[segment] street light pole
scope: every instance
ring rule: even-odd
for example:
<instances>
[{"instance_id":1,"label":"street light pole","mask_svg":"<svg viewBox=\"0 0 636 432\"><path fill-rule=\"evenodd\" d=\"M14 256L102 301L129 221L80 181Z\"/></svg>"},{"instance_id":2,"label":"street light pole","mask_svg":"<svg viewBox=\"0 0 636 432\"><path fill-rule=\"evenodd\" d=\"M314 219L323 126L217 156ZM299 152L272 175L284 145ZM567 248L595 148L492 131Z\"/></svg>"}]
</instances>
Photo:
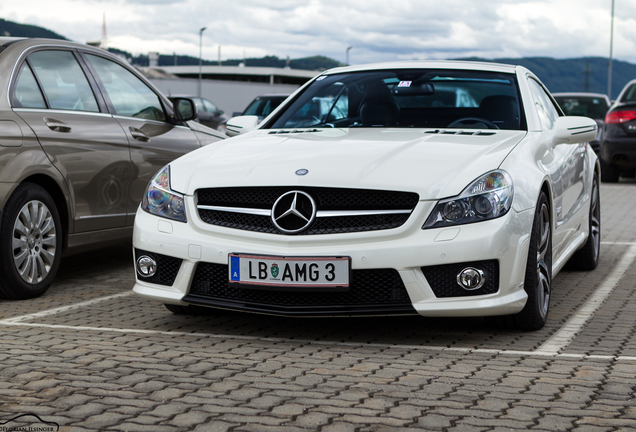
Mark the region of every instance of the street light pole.
<instances>
[{"instance_id":1,"label":"street light pole","mask_svg":"<svg viewBox=\"0 0 636 432\"><path fill-rule=\"evenodd\" d=\"M198 96L201 97L202 70L202 35L204 31L205 31L207 27L202 27L199 32L200 40L200 48L199 65L199 69L198 88Z\"/></svg>"},{"instance_id":2,"label":"street light pole","mask_svg":"<svg viewBox=\"0 0 636 432\"><path fill-rule=\"evenodd\" d=\"M610 44L610 49L608 69L608 96L612 101L612 74L613 52L613 38L614 16L614 0L612 0L611 15L611 21Z\"/></svg>"},{"instance_id":3,"label":"street light pole","mask_svg":"<svg viewBox=\"0 0 636 432\"><path fill-rule=\"evenodd\" d=\"M346 50L346 65L349 65L349 52L352 48L350 45Z\"/></svg>"}]
</instances>

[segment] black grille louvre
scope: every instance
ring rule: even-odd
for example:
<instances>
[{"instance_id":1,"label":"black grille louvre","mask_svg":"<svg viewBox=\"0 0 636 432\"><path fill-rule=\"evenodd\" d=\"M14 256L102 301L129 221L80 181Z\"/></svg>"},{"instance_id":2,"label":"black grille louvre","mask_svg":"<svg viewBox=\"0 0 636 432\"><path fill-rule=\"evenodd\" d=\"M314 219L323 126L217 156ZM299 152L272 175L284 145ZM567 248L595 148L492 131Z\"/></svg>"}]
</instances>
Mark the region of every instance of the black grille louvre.
<instances>
[{"instance_id":1,"label":"black grille louvre","mask_svg":"<svg viewBox=\"0 0 636 432\"><path fill-rule=\"evenodd\" d=\"M403 225L411 214L387 214L385 215L376 215L340 217L335 217L317 218L314 224L306 231L299 235L308 234L321 234L344 233L391 229Z\"/></svg>"},{"instance_id":2,"label":"black grille louvre","mask_svg":"<svg viewBox=\"0 0 636 432\"><path fill-rule=\"evenodd\" d=\"M165 286L172 286L180 269L182 259L147 251L135 249L135 261L141 256L146 255L154 259L157 263L157 272L152 277L145 277L136 272L137 278L142 281Z\"/></svg>"},{"instance_id":3,"label":"black grille louvre","mask_svg":"<svg viewBox=\"0 0 636 432\"><path fill-rule=\"evenodd\" d=\"M251 231L266 233L278 233L278 232L273 225L269 217L242 213L226 212L214 210L199 209L199 215L203 221L209 224L237 229Z\"/></svg>"},{"instance_id":4,"label":"black grille louvre","mask_svg":"<svg viewBox=\"0 0 636 432\"><path fill-rule=\"evenodd\" d=\"M298 235L305 235L346 233L389 229L400 226L406 222L410 214L388 214L386 215L377 215L338 217L317 218L314 224L307 230ZM203 221L210 224L231 228L266 233L276 234L280 232L272 225L270 217L239 213L200 209L199 214Z\"/></svg>"},{"instance_id":5,"label":"black grille louvre","mask_svg":"<svg viewBox=\"0 0 636 432\"><path fill-rule=\"evenodd\" d=\"M418 194L409 192L374 190L303 187L288 186L290 187L257 187L235 188L219 188L199 189L197 193L199 205L209 205L235 207L270 209L278 198L283 194L292 190L301 190L311 195L315 200L320 210L386 210L413 209L417 203L419 198Z\"/></svg>"},{"instance_id":6,"label":"black grille louvre","mask_svg":"<svg viewBox=\"0 0 636 432\"><path fill-rule=\"evenodd\" d=\"M460 297L483 295L496 293L499 288L499 264L498 260L486 260L488 261L469 262L435 266L421 267L422 271L437 298ZM486 283L479 289L468 291L459 286L457 282L457 274L467 267L473 267L482 270L486 277Z\"/></svg>"},{"instance_id":7,"label":"black grille louvre","mask_svg":"<svg viewBox=\"0 0 636 432\"><path fill-rule=\"evenodd\" d=\"M261 290L235 287L228 284L228 265L201 262L197 266L189 294L183 300L203 304L231 307L237 309L252 310L271 313L296 315L352 314L368 312L387 314L395 313L406 314L415 313L399 273L392 269L353 270L349 290L344 292L317 292Z\"/></svg>"}]
</instances>

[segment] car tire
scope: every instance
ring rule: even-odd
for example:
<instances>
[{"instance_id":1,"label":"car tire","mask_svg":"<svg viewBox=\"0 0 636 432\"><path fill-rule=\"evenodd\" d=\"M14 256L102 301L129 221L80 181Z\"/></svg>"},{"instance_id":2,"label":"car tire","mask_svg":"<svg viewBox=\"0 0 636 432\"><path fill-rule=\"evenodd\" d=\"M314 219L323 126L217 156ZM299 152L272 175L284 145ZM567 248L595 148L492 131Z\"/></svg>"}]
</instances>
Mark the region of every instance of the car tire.
<instances>
[{"instance_id":1,"label":"car tire","mask_svg":"<svg viewBox=\"0 0 636 432\"><path fill-rule=\"evenodd\" d=\"M527 331L540 330L547 321L551 291L552 277L552 233L548 200L545 193L541 192L535 212L530 242L524 282L524 288L528 296L527 301L522 311L513 316L516 328Z\"/></svg>"},{"instance_id":2,"label":"car tire","mask_svg":"<svg viewBox=\"0 0 636 432\"><path fill-rule=\"evenodd\" d=\"M590 201L589 224L589 233L587 241L584 246L575 253L568 263L568 269L586 271L593 270L598 266L600 251L601 220L600 211L600 196L597 176L594 176Z\"/></svg>"},{"instance_id":3,"label":"car tire","mask_svg":"<svg viewBox=\"0 0 636 432\"><path fill-rule=\"evenodd\" d=\"M18 187L10 197L3 212L0 230L0 267L1 271L0 282L0 297L13 300L34 298L43 294L49 287L54 279L60 264L63 246L63 235L58 211L54 201L45 189L33 183L24 183Z\"/></svg>"},{"instance_id":4,"label":"car tire","mask_svg":"<svg viewBox=\"0 0 636 432\"><path fill-rule=\"evenodd\" d=\"M618 183L620 176L620 172L618 168L614 165L606 163L600 158L601 172L601 181L609 183Z\"/></svg>"}]
</instances>

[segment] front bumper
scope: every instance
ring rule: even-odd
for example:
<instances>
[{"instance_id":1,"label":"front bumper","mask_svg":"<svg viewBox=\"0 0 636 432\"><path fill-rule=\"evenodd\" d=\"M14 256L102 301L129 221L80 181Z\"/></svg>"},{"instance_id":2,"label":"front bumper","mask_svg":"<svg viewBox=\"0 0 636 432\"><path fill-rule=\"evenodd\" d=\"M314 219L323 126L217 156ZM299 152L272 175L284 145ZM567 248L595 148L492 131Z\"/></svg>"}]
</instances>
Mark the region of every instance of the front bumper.
<instances>
[{"instance_id":1,"label":"front bumper","mask_svg":"<svg viewBox=\"0 0 636 432\"><path fill-rule=\"evenodd\" d=\"M520 311L528 298L523 288L533 210L517 213L512 210L505 216L490 221L447 228L421 230L422 225L435 203L420 202L406 224L400 228L373 232L303 236L290 236L256 233L208 225L199 220L194 208L188 208L189 224L174 222L151 215L141 210L136 215L133 242L136 254L149 253L166 257L172 270L170 276L165 280L143 278L136 274L135 293L155 301L182 305L193 304L263 313L298 316L418 314L426 316L482 316L512 314ZM350 290L343 293L237 289L228 287L228 254L236 252L265 255L327 257L334 256L351 256L352 277ZM484 266L490 285L479 290L466 292L455 281L456 272L467 266Z\"/></svg>"}]
</instances>

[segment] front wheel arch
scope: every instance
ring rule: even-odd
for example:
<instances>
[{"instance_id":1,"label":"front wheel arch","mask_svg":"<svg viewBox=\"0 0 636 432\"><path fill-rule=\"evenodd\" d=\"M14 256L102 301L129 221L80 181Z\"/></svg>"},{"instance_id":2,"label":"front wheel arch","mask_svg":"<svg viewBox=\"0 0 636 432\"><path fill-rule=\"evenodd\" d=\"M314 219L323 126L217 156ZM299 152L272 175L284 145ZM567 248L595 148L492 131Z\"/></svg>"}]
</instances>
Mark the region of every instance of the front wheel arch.
<instances>
[{"instance_id":1,"label":"front wheel arch","mask_svg":"<svg viewBox=\"0 0 636 432\"><path fill-rule=\"evenodd\" d=\"M33 183L43 188L51 197L54 200L60 219L62 231L63 250L66 250L68 243L68 235L70 231L70 220L69 201L68 201L65 193L54 179L46 175L37 174L39 175L33 175L23 180L21 184L28 183Z\"/></svg>"}]
</instances>

